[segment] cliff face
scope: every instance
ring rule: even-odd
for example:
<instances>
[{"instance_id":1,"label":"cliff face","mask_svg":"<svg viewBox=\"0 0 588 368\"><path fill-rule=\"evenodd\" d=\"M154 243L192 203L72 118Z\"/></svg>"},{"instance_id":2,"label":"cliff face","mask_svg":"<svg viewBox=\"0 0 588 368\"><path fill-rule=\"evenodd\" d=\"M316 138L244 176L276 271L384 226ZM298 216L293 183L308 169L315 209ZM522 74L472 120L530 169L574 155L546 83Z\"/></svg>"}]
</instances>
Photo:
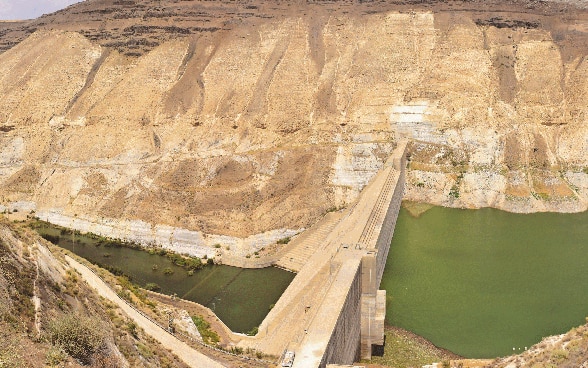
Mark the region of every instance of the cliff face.
<instances>
[{"instance_id":1,"label":"cliff face","mask_svg":"<svg viewBox=\"0 0 588 368\"><path fill-rule=\"evenodd\" d=\"M451 206L491 206L516 211L584 211L588 195L588 104L588 16L572 2L513 3L489 2L412 3L408 2L368 3L216 2L88 1L34 21L0 26L0 43L6 51L0 54L0 205L30 209L103 223L114 219L135 220L210 234L244 237L272 230L301 229L309 226L329 209L351 203L387 157L400 137L412 138L406 198Z\"/></svg>"}]
</instances>

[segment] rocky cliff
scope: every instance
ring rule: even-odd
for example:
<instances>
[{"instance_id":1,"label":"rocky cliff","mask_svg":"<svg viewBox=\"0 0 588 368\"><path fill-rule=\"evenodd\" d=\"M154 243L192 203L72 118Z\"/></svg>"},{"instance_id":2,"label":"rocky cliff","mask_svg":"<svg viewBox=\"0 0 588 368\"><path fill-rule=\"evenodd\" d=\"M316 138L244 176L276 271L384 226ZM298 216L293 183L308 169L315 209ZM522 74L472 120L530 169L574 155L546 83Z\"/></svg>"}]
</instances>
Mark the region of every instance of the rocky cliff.
<instances>
[{"instance_id":1,"label":"rocky cliff","mask_svg":"<svg viewBox=\"0 0 588 368\"><path fill-rule=\"evenodd\" d=\"M383 164L399 138L411 138L406 198L437 204L464 207L492 206L512 211L582 211L588 206L588 58L588 13L581 2L561 1L520 2L482 1L437 2L273 1L229 2L217 1L90 0L29 22L0 24L0 149L0 204L10 211L14 206L66 219L97 224L143 222L154 237L160 228L197 231L203 239L213 234L242 239L274 230L267 239L254 242L259 247L309 226L328 211L352 203L365 184Z\"/></svg>"}]
</instances>

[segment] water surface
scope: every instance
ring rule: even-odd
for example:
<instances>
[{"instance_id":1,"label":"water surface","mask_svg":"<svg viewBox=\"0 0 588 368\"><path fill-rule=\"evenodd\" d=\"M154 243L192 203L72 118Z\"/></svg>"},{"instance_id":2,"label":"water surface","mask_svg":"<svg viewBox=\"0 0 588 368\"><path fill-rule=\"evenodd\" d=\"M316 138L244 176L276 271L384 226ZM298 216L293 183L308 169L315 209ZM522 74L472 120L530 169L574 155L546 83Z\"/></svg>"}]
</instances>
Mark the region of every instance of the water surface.
<instances>
[{"instance_id":1,"label":"water surface","mask_svg":"<svg viewBox=\"0 0 588 368\"><path fill-rule=\"evenodd\" d=\"M539 342L542 337L566 332L572 327L583 324L588 313L588 213L572 214L543 213L535 214L514 214L494 209L464 210L435 207L417 218L411 217L405 209L401 209L382 282L381 288L388 290L387 323L405 328L425 337L435 344L465 357L478 358L489 358L511 354Z\"/></svg>"},{"instance_id":2,"label":"water surface","mask_svg":"<svg viewBox=\"0 0 588 368\"><path fill-rule=\"evenodd\" d=\"M130 277L134 283L144 287L148 283L155 283L161 287L160 292L170 295L175 294L181 298L199 303L212 309L219 318L234 332L248 332L260 324L268 313L271 305L276 302L295 276L294 274L274 267L259 269L246 269L222 265L210 265L195 271L190 277L187 270L174 264L167 257L125 247L112 247L98 246L98 241L90 237L75 234L61 235L60 229L47 225L36 229L42 236L60 237L56 244L92 262L117 268ZM163 272L168 267L172 270L172 274L167 275Z\"/></svg>"}]
</instances>

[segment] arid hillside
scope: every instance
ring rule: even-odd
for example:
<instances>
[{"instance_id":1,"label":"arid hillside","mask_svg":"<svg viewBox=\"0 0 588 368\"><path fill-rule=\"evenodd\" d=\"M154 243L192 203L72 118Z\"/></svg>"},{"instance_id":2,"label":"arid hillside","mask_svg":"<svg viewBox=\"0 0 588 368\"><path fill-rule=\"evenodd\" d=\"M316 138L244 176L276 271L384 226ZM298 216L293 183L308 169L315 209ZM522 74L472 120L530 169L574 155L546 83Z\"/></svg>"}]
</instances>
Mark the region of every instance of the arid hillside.
<instances>
[{"instance_id":1,"label":"arid hillside","mask_svg":"<svg viewBox=\"0 0 588 368\"><path fill-rule=\"evenodd\" d=\"M583 2L561 1L372 1L224 1L89 0L29 22L0 23L0 195L0 210L34 211L44 219L105 234L117 226L166 239L182 229L200 233L204 245L232 239L243 238L256 248L309 227L328 211L351 204L402 137L411 139L406 198L444 205L470 207L491 206L514 211L582 211L588 206L588 15Z\"/></svg>"},{"instance_id":2,"label":"arid hillside","mask_svg":"<svg viewBox=\"0 0 588 368\"><path fill-rule=\"evenodd\" d=\"M132 321L115 305L101 298L82 281L78 273L67 265L59 251L51 251L48 244L33 231L21 224L15 225L0 214L0 314L0 328L3 337L0 341L0 366L26 368L67 366L72 367L112 368L117 367L187 367L183 362L163 348Z\"/></svg>"}]
</instances>

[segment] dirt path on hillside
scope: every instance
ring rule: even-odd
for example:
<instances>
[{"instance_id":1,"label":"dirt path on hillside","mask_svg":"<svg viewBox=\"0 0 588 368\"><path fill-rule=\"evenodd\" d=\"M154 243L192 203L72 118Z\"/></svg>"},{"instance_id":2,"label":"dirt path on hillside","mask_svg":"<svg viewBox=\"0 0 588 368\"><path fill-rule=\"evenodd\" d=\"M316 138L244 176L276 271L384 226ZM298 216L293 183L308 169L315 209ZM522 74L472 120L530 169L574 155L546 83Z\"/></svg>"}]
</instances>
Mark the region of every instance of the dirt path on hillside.
<instances>
[{"instance_id":1,"label":"dirt path on hillside","mask_svg":"<svg viewBox=\"0 0 588 368\"><path fill-rule=\"evenodd\" d=\"M116 295L114 291L97 276L86 267L66 255L65 257L70 266L77 270L86 282L102 296L114 303L126 313L141 328L165 347L175 354L189 366L197 368L220 368L224 366L192 348L187 344L167 332L137 311L130 306Z\"/></svg>"}]
</instances>

